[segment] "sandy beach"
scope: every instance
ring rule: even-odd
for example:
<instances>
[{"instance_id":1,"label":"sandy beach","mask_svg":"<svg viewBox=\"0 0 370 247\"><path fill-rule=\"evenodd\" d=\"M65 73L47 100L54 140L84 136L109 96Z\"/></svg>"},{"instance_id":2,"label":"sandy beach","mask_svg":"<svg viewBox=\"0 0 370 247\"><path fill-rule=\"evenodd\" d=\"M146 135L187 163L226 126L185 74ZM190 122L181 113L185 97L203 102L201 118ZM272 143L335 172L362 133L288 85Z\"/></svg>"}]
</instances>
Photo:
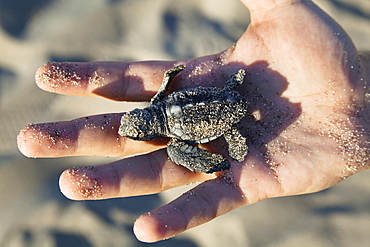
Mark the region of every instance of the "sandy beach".
<instances>
[{"instance_id":1,"label":"sandy beach","mask_svg":"<svg viewBox=\"0 0 370 247\"><path fill-rule=\"evenodd\" d=\"M96 114L127 111L136 107L144 107L147 103L132 103L112 102L105 99L58 95L40 90L34 82L35 70L48 61L100 61L177 60L217 53L231 46L243 34L249 19L248 10L237 0L190 0L186 1L164 0L112 0L108 1L58 0L15 0L11 1L0 1L0 224L0 247L53 247L148 246L136 239L132 230L133 221L140 215L168 202L187 190L189 186L177 188L155 195L97 201L72 201L64 197L59 190L58 181L60 173L70 167L102 164L119 159L103 157L74 157L51 159L32 159L24 157L17 148L16 136L25 125L32 123L61 121ZM206 224L190 230L171 239L152 244L151 246L216 247L231 246L237 247L262 246L271 247L370 246L370 171L365 171L349 178L332 188L313 194L266 200L256 204L237 209ZM315 2L334 18L348 33L359 50L370 51L370 0L319 0Z\"/></svg>"}]
</instances>

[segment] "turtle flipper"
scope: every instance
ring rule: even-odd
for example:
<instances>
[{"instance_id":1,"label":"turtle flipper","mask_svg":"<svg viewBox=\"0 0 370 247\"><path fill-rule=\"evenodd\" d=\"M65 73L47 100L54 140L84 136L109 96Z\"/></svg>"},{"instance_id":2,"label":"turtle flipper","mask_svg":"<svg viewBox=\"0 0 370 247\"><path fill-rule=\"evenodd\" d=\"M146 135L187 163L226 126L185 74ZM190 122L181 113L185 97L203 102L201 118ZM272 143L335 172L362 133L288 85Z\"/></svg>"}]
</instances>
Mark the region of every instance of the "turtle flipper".
<instances>
[{"instance_id":1,"label":"turtle flipper","mask_svg":"<svg viewBox=\"0 0 370 247\"><path fill-rule=\"evenodd\" d=\"M225 133L224 136L225 139L228 144L229 155L234 159L240 162L243 161L248 152L248 147L246 144L246 138L242 136L236 126L235 125Z\"/></svg>"},{"instance_id":2,"label":"turtle flipper","mask_svg":"<svg viewBox=\"0 0 370 247\"><path fill-rule=\"evenodd\" d=\"M166 71L161 85L158 91L155 96L154 95L150 102L150 105L153 105L161 101L162 101L165 96L166 91L167 91L169 86L171 82L178 73L185 69L186 66L184 65L179 65L175 67Z\"/></svg>"},{"instance_id":3,"label":"turtle flipper","mask_svg":"<svg viewBox=\"0 0 370 247\"><path fill-rule=\"evenodd\" d=\"M222 155L208 152L207 150L190 145L183 141L174 138L169 141L167 147L167 151L168 155L172 161L179 165L183 166L194 172L212 173L229 169L230 165L228 161Z\"/></svg>"},{"instance_id":4,"label":"turtle flipper","mask_svg":"<svg viewBox=\"0 0 370 247\"><path fill-rule=\"evenodd\" d=\"M231 76L226 82L224 87L223 88L224 91L230 91L235 89L235 88L243 83L245 74L246 74L245 70L241 69L239 71L232 75Z\"/></svg>"}]
</instances>

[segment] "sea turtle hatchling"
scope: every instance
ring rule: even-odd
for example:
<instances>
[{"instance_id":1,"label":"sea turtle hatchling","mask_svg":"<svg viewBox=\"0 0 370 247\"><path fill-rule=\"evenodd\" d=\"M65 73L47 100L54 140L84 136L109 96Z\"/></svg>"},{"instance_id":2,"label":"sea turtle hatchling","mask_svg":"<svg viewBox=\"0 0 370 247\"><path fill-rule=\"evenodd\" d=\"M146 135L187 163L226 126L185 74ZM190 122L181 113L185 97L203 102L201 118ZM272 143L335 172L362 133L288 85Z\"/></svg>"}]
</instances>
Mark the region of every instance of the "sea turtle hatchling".
<instances>
[{"instance_id":1,"label":"sea turtle hatchling","mask_svg":"<svg viewBox=\"0 0 370 247\"><path fill-rule=\"evenodd\" d=\"M230 168L230 163L226 158L219 154L211 153L204 149L198 147L196 144L209 142L223 135L227 143L230 156L239 162L244 160L248 150L245 139L239 132L236 125L245 115L247 111L248 103L239 93L233 90L239 85L243 83L245 72L242 68L231 76L226 82L223 88L211 87L199 87L172 92L167 97L166 95L168 88L174 77L186 67L185 65L179 65L165 72L162 84L158 92L151 100L149 106L143 109L135 109L127 113L122 117L119 132L120 135L136 140L149 141L162 137L167 137L171 138L167 145L167 152L170 159L177 164L184 166L193 171L209 173L226 170Z\"/></svg>"}]
</instances>

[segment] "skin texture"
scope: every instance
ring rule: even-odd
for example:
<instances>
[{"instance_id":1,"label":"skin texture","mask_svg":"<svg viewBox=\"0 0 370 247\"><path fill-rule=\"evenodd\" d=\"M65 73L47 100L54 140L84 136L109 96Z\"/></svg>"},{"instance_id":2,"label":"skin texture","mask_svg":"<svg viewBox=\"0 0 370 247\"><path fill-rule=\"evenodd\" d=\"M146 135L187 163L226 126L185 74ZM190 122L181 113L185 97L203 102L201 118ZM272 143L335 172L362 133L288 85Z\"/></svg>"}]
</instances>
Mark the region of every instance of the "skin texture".
<instances>
[{"instance_id":1,"label":"skin texture","mask_svg":"<svg viewBox=\"0 0 370 247\"><path fill-rule=\"evenodd\" d=\"M37 71L36 80L39 87L45 90L62 94L105 97L110 99L131 101L150 100L160 86L164 72L178 64L186 64L186 69L175 79L172 90L201 86L220 86L235 71L242 68L246 71L245 83L236 89L251 102L249 115L241 122L241 129L248 142L249 153L243 163L230 160L231 170L214 174L193 173L169 160L163 147L168 140L157 140L153 142L135 141L119 136L117 132L122 114L99 115L65 122L30 125L21 131L18 137L19 150L28 157L55 157L81 155L99 155L122 156L150 152L146 154L123 159L116 162L95 167L75 168L68 169L60 176L60 187L65 196L75 200L100 199L141 195L155 193L190 183L201 182L198 186L180 196L173 201L139 217L134 226L134 232L140 241L153 242L173 236L237 208L269 198L309 193L319 191L334 185L351 175L369 168L369 119L367 115L369 71L369 56L359 56L351 40L340 26L310 1L242 0L251 13L251 23L245 33L233 47L221 53L210 56L181 61L123 63L119 62L79 63L48 63ZM223 139L206 145L207 149L214 150L228 157Z\"/></svg>"}]
</instances>

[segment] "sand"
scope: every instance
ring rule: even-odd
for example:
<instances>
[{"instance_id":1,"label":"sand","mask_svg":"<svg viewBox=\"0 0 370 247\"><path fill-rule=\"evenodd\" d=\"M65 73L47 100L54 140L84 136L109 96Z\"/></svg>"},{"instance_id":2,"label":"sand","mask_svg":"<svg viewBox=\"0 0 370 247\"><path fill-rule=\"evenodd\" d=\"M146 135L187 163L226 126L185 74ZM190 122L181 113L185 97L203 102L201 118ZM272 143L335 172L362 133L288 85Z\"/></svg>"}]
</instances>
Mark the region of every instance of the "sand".
<instances>
[{"instance_id":1,"label":"sand","mask_svg":"<svg viewBox=\"0 0 370 247\"><path fill-rule=\"evenodd\" d=\"M37 68L49 61L84 61L117 60L125 61L171 59L181 59L211 54L224 50L235 42L246 28L249 17L248 12L238 0L190 0L186 1L154 0L120 0L103 1L62 0L0 1L0 206L0 246L8 247L31 246L147 246L134 238L131 225L139 215L171 200L186 191L186 186L155 195L99 201L74 202L67 199L59 192L58 181L59 174L65 169L77 165L92 165L110 162L112 158L83 157L50 159L29 159L21 155L16 146L16 136L21 128L30 123L65 120L93 114L125 111L144 104L132 104L112 102L102 99L63 96L45 92L37 88L34 82L34 74ZM257 204L241 208L171 239L157 243L151 246L196 246L201 247L236 246L368 246L370 242L370 171L364 171L329 189L316 194L266 200ZM326 0L314 1L340 23L353 39L359 50L370 50L370 0Z\"/></svg>"}]
</instances>

